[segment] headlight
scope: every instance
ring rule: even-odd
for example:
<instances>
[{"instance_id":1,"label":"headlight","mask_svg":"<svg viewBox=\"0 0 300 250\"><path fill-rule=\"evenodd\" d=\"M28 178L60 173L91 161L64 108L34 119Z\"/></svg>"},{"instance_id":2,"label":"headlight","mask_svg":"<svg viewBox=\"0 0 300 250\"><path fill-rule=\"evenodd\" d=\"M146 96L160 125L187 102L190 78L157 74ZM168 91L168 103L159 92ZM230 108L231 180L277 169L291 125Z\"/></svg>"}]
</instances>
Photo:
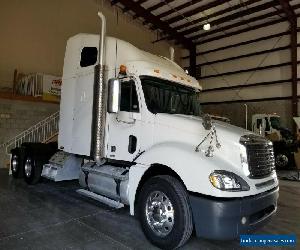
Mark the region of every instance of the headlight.
<instances>
[{"instance_id":1,"label":"headlight","mask_svg":"<svg viewBox=\"0 0 300 250\"><path fill-rule=\"evenodd\" d=\"M237 175L231 172L221 170L217 170L210 174L209 179L212 185L216 188L225 191L248 191L250 188L246 181Z\"/></svg>"}]
</instances>

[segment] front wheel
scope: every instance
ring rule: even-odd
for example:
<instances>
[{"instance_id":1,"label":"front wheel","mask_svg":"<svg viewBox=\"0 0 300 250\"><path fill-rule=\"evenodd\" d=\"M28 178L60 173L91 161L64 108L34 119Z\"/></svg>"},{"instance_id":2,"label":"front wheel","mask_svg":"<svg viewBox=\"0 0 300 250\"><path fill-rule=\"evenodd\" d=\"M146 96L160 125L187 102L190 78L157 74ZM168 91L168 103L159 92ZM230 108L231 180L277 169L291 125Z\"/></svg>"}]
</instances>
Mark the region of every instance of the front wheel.
<instances>
[{"instance_id":1,"label":"front wheel","mask_svg":"<svg viewBox=\"0 0 300 250\"><path fill-rule=\"evenodd\" d=\"M163 249L174 249L184 245L186 241L190 238L193 228L192 214L187 193L184 186L175 178L170 176L163 175L159 176L155 176L148 180L142 188L139 196L138 209L141 225L146 236L153 244Z\"/></svg>"},{"instance_id":2,"label":"front wheel","mask_svg":"<svg viewBox=\"0 0 300 250\"><path fill-rule=\"evenodd\" d=\"M39 181L41 177L42 167L36 159L30 155L29 155L25 158L23 171L24 173L24 177L25 181L29 184L35 184Z\"/></svg>"}]
</instances>

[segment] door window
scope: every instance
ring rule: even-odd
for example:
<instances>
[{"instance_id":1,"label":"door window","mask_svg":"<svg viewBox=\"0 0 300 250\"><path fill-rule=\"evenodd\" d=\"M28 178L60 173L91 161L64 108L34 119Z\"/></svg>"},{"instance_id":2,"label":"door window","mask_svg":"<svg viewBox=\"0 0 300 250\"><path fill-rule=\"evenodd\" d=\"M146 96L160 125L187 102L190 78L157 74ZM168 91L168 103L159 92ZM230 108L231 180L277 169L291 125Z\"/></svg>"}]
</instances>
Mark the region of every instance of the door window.
<instances>
[{"instance_id":1,"label":"door window","mask_svg":"<svg viewBox=\"0 0 300 250\"><path fill-rule=\"evenodd\" d=\"M270 131L270 126L268 118L267 117L265 118L266 126L265 131Z\"/></svg>"},{"instance_id":2,"label":"door window","mask_svg":"<svg viewBox=\"0 0 300 250\"><path fill-rule=\"evenodd\" d=\"M260 127L262 124L262 119L257 119L257 129L260 129Z\"/></svg>"},{"instance_id":3,"label":"door window","mask_svg":"<svg viewBox=\"0 0 300 250\"><path fill-rule=\"evenodd\" d=\"M97 60L97 56L98 52L96 47L84 47L81 52L81 56L80 65L82 67L87 67L96 64Z\"/></svg>"},{"instance_id":4,"label":"door window","mask_svg":"<svg viewBox=\"0 0 300 250\"><path fill-rule=\"evenodd\" d=\"M135 84L133 80L129 80L131 81L125 81L121 82L121 94L120 111L135 112L139 112L139 106L137 94Z\"/></svg>"}]
</instances>

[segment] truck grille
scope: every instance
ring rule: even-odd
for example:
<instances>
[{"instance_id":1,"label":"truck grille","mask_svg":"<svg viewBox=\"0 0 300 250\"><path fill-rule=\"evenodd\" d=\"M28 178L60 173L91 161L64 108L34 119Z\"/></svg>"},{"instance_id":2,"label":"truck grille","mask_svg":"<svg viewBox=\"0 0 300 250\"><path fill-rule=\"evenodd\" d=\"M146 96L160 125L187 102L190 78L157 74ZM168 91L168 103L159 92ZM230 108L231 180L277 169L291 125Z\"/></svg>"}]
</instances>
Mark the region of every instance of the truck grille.
<instances>
[{"instance_id":1,"label":"truck grille","mask_svg":"<svg viewBox=\"0 0 300 250\"><path fill-rule=\"evenodd\" d=\"M241 137L240 143L246 147L247 156L247 160L250 174L250 178L261 178L265 177L269 175L274 171L275 167L275 160L274 155L273 146L271 142L259 136L253 135L247 135Z\"/></svg>"}]
</instances>

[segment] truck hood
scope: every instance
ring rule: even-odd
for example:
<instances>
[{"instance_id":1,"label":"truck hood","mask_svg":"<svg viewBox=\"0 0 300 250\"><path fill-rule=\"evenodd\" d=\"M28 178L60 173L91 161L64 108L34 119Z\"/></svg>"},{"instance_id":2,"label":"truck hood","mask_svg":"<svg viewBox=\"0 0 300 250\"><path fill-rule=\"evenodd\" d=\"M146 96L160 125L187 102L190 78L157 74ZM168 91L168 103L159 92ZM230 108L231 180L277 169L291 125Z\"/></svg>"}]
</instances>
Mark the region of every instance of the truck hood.
<instances>
[{"instance_id":1,"label":"truck hood","mask_svg":"<svg viewBox=\"0 0 300 250\"><path fill-rule=\"evenodd\" d=\"M212 162L212 160L218 162L217 167L221 169L223 164L231 165L230 171L241 171L241 161L240 157L241 153L241 148L240 139L242 135L251 134L252 132L246 130L229 124L224 122L213 120L213 125L215 126L218 140L222 147L217 148L216 138L214 138L211 145L211 139L210 135L205 141L204 138L209 134L210 130L205 130L202 124L202 118L200 117L172 114L157 114L156 127L156 137L154 140L156 144L168 143L170 145L181 147L186 149L191 153L195 153L197 145L203 142L198 149L197 156L205 160ZM213 157L206 157L206 151L210 145L214 147Z\"/></svg>"},{"instance_id":2,"label":"truck hood","mask_svg":"<svg viewBox=\"0 0 300 250\"><path fill-rule=\"evenodd\" d=\"M188 134L196 136L198 141L204 136L206 136L209 132L209 130L205 130L202 124L203 120L202 117L190 116L186 115L174 114L163 114L161 113L156 115L157 117L157 122L158 126L167 127L172 130L177 130L178 133L183 134ZM217 134L219 138L224 140L238 143L242 135L253 133L252 132L244 129L221 121L213 120L213 124L216 128Z\"/></svg>"}]
</instances>

